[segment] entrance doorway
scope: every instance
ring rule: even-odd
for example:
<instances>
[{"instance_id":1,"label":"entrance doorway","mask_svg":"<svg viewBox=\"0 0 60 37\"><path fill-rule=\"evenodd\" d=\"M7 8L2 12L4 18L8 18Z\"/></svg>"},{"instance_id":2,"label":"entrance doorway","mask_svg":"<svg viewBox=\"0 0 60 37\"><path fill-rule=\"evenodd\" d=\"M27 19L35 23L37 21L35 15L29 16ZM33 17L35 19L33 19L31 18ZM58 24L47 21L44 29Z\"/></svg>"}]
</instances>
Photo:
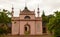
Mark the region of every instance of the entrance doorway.
<instances>
[{"instance_id":1,"label":"entrance doorway","mask_svg":"<svg viewBox=\"0 0 60 37\"><path fill-rule=\"evenodd\" d=\"M44 26L43 31L43 33L46 33L46 28Z\"/></svg>"},{"instance_id":2,"label":"entrance doorway","mask_svg":"<svg viewBox=\"0 0 60 37\"><path fill-rule=\"evenodd\" d=\"M24 33L28 35L29 33L30 35L30 25L26 24L24 27Z\"/></svg>"}]
</instances>

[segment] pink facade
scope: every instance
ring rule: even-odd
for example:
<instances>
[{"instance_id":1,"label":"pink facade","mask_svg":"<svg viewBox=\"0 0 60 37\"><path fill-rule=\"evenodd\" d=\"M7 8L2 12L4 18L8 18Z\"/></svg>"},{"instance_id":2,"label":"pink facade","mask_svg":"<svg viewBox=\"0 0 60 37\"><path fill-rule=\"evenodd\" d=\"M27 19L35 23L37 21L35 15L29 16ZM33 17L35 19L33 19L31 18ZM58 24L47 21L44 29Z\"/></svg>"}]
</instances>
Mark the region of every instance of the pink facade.
<instances>
[{"instance_id":1,"label":"pink facade","mask_svg":"<svg viewBox=\"0 0 60 37\"><path fill-rule=\"evenodd\" d=\"M17 34L22 35L26 35L27 33L25 32L28 32L29 35L42 35L42 18L40 17L35 17L35 11L31 11L27 9L29 8L25 7L26 8L22 11L20 11L19 17L12 17L12 35L19 35Z\"/></svg>"}]
</instances>

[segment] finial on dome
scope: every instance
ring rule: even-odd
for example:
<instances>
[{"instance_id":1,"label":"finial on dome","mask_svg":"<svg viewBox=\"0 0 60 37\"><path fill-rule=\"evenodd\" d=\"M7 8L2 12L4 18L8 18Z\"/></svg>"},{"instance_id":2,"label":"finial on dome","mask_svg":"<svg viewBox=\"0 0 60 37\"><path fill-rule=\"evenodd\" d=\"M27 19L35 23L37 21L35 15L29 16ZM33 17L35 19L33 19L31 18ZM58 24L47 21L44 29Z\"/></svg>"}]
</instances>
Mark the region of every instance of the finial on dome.
<instances>
[{"instance_id":1,"label":"finial on dome","mask_svg":"<svg viewBox=\"0 0 60 37\"><path fill-rule=\"evenodd\" d=\"M25 1L25 9L27 9L27 4L26 0Z\"/></svg>"},{"instance_id":2,"label":"finial on dome","mask_svg":"<svg viewBox=\"0 0 60 37\"><path fill-rule=\"evenodd\" d=\"M26 9L27 9L26 5L25 8Z\"/></svg>"}]
</instances>

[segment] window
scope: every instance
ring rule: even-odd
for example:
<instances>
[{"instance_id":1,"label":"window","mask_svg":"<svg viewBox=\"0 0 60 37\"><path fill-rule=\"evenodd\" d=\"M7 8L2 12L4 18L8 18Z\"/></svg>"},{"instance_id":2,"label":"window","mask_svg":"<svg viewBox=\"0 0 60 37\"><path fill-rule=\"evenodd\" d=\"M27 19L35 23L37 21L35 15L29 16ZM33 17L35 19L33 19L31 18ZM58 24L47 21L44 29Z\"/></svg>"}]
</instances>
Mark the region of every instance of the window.
<instances>
[{"instance_id":1,"label":"window","mask_svg":"<svg viewBox=\"0 0 60 37\"><path fill-rule=\"evenodd\" d=\"M24 20L25 19L30 19L30 17L29 16L25 16Z\"/></svg>"}]
</instances>

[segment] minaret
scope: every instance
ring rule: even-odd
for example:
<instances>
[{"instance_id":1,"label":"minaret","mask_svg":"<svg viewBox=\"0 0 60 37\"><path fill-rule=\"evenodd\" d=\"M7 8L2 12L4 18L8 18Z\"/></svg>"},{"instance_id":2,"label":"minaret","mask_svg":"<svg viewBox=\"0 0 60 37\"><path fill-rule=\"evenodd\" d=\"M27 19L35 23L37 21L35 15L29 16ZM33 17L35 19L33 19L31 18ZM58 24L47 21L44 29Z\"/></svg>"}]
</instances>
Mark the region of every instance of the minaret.
<instances>
[{"instance_id":1,"label":"minaret","mask_svg":"<svg viewBox=\"0 0 60 37\"><path fill-rule=\"evenodd\" d=\"M11 14L13 18L14 10L13 5L12 4L12 9Z\"/></svg>"},{"instance_id":2,"label":"minaret","mask_svg":"<svg viewBox=\"0 0 60 37\"><path fill-rule=\"evenodd\" d=\"M38 7L37 11L38 9L37 15L38 13L38 18L39 16L39 12L40 14L39 9L39 5Z\"/></svg>"}]
</instances>

